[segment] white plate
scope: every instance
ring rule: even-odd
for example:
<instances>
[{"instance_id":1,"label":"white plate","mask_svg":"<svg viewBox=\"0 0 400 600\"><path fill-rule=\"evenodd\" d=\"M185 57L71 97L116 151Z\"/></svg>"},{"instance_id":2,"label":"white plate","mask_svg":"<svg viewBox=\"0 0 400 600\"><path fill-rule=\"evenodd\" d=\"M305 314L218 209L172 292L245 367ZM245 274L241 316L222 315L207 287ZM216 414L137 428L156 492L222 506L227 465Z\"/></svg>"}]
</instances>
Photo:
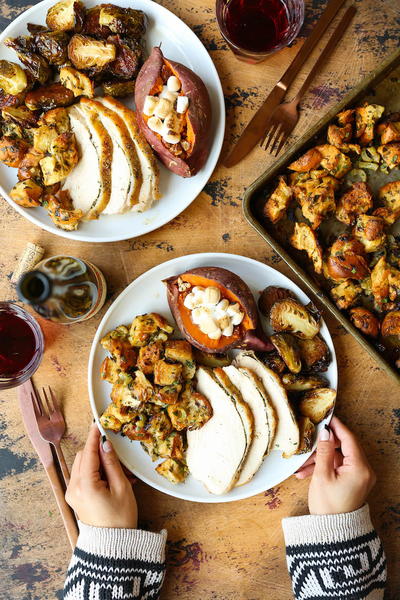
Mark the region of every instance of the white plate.
<instances>
[{"instance_id":1,"label":"white plate","mask_svg":"<svg viewBox=\"0 0 400 600\"><path fill-rule=\"evenodd\" d=\"M238 275L248 284L256 299L260 291L270 284L288 288L294 292L304 305L310 301L307 295L293 282L285 276L271 267L254 260L236 255L220 253L202 253L177 258L163 263L146 272L129 285L112 304L100 324L92 345L88 369L88 381L90 401L93 413L97 421L110 401L111 384L100 380L100 365L107 354L99 344L101 337L120 324L129 324L136 315L148 312L159 312L173 324L173 319L168 306L163 279L200 266L217 266L230 270ZM277 485L295 472L305 461L309 455L305 454L286 459L281 458L280 453L275 451L270 454L254 477L248 484L234 489L222 496L215 496L206 491L203 485L190 476L184 483L173 485L154 471L155 464L141 447L139 442L134 442L118 434L107 432L123 464L142 480L156 489L175 497L198 502L229 502L250 497ZM334 346L327 326L322 322L321 334L328 345L332 355L332 361L325 375L329 381L330 387L337 389L337 365ZM330 420L330 416L318 426L321 427Z\"/></svg>"},{"instance_id":2,"label":"white plate","mask_svg":"<svg viewBox=\"0 0 400 600\"><path fill-rule=\"evenodd\" d=\"M177 176L160 165L162 197L153 208L141 214L129 213L124 215L104 216L95 221L81 223L77 231L69 232L57 228L42 208L26 209L13 202L7 194L17 181L17 170L0 164L0 193L18 212L36 225L50 232L63 237L88 242L109 242L129 239L145 234L162 226L177 216L198 196L214 171L222 146L225 127L225 109L223 92L217 71L206 49L190 28L171 12L151 0L116 0L116 4L123 7L130 7L143 10L148 17L149 23L145 38L148 54L152 47L162 43L162 49L166 57L182 63L196 72L204 82L210 94L213 115L212 126L212 142L210 154L205 165L197 175L188 179ZM8 37L28 34L26 27L27 23L45 24L45 19L48 8L54 4L56 0L44 0L26 11L13 21L0 36L0 58L18 62L16 54L2 43ZM86 7L94 6L100 2L83 0ZM125 102L132 108L134 103Z\"/></svg>"}]
</instances>

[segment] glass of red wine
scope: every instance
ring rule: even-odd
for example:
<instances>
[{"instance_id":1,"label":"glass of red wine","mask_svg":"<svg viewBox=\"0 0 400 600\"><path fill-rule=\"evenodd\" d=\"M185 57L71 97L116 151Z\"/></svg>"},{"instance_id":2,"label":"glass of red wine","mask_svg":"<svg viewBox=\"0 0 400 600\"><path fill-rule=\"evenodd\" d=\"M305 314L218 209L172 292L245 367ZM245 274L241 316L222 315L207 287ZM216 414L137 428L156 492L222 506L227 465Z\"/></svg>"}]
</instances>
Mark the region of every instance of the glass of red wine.
<instances>
[{"instance_id":1,"label":"glass of red wine","mask_svg":"<svg viewBox=\"0 0 400 600\"><path fill-rule=\"evenodd\" d=\"M7 302L0 302L0 390L19 386L32 376L37 369L42 359L44 348L44 338L38 322L25 310L15 304Z\"/></svg>"},{"instance_id":2,"label":"glass of red wine","mask_svg":"<svg viewBox=\"0 0 400 600\"><path fill-rule=\"evenodd\" d=\"M235 55L243 61L254 64L263 61L268 55L281 49L290 44L297 37L304 20L304 0L216 0L216 14L221 33Z\"/></svg>"}]
</instances>

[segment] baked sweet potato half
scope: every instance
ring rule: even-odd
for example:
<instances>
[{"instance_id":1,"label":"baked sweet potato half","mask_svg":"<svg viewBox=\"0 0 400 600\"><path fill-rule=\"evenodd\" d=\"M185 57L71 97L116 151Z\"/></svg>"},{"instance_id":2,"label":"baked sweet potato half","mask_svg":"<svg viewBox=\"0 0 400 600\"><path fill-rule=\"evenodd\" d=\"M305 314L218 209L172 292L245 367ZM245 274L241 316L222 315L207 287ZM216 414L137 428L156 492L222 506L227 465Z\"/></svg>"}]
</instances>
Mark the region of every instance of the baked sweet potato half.
<instances>
[{"instance_id":1,"label":"baked sweet potato half","mask_svg":"<svg viewBox=\"0 0 400 600\"><path fill-rule=\"evenodd\" d=\"M190 177L196 174L203 166L209 154L211 123L211 105L207 89L202 80L190 68L166 58L159 47L154 47L149 57L140 70L135 84L135 99L138 124L143 134L162 162L169 170L183 177Z\"/></svg>"},{"instance_id":2,"label":"baked sweet potato half","mask_svg":"<svg viewBox=\"0 0 400 600\"><path fill-rule=\"evenodd\" d=\"M262 330L259 320L256 304L251 291L241 278L226 269L215 267L199 267L165 280L168 302L172 313L183 335L195 347L212 354L225 352L233 348L242 348L269 351L274 348Z\"/></svg>"}]
</instances>

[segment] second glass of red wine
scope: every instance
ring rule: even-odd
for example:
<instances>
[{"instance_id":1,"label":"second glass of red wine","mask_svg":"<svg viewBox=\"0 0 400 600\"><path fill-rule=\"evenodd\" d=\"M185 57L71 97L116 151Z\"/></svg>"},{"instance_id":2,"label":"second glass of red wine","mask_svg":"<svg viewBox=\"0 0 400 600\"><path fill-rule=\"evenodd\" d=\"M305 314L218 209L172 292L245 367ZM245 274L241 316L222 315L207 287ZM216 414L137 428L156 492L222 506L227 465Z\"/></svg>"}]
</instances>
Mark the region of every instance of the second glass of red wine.
<instances>
[{"instance_id":1,"label":"second glass of red wine","mask_svg":"<svg viewBox=\"0 0 400 600\"><path fill-rule=\"evenodd\" d=\"M304 0L216 0L216 14L221 33L236 56L243 61L254 64L263 61L268 55L281 49L290 44L298 35L304 20Z\"/></svg>"}]
</instances>

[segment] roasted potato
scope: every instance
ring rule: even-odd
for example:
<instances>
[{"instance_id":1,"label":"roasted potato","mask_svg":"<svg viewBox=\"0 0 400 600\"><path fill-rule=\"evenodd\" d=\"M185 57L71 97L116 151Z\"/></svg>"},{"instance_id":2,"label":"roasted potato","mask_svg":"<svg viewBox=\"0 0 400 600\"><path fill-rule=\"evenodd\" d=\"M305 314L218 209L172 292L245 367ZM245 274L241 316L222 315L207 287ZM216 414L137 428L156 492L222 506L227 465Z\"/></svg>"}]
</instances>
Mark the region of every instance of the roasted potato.
<instances>
[{"instance_id":1,"label":"roasted potato","mask_svg":"<svg viewBox=\"0 0 400 600\"><path fill-rule=\"evenodd\" d=\"M46 24L51 30L58 31L80 31L82 27L85 14L85 8L80 0L63 0L53 5L48 11L46 17Z\"/></svg>"},{"instance_id":2,"label":"roasted potato","mask_svg":"<svg viewBox=\"0 0 400 600\"><path fill-rule=\"evenodd\" d=\"M374 215L381 217L388 225L392 225L400 216L400 181L394 181L382 186L379 190L378 195L379 201L384 205L374 211Z\"/></svg>"},{"instance_id":3,"label":"roasted potato","mask_svg":"<svg viewBox=\"0 0 400 600\"><path fill-rule=\"evenodd\" d=\"M290 371L296 374L301 371L301 362L300 353L295 340L290 334L284 333L278 333L271 336L270 340L285 363Z\"/></svg>"},{"instance_id":4,"label":"roasted potato","mask_svg":"<svg viewBox=\"0 0 400 600\"><path fill-rule=\"evenodd\" d=\"M300 435L300 443L298 448L295 454L304 454L312 451L314 443L315 437L315 431L316 429L314 424L308 416L302 416L298 419L298 423Z\"/></svg>"},{"instance_id":5,"label":"roasted potato","mask_svg":"<svg viewBox=\"0 0 400 600\"><path fill-rule=\"evenodd\" d=\"M293 191L287 184L285 179L282 175L279 180L278 186L268 198L263 208L263 213L274 225L286 215L287 209L293 197Z\"/></svg>"},{"instance_id":6,"label":"roasted potato","mask_svg":"<svg viewBox=\"0 0 400 600\"><path fill-rule=\"evenodd\" d=\"M26 179L16 183L9 193L11 199L21 206L29 208L36 207L41 205L41 200L43 189L39 184L32 179Z\"/></svg>"},{"instance_id":7,"label":"roasted potato","mask_svg":"<svg viewBox=\"0 0 400 600\"><path fill-rule=\"evenodd\" d=\"M191 379L194 377L196 370L196 365L194 359L192 346L185 340L168 340L165 344L165 358L168 360L181 363L183 367L182 372L183 378L186 380Z\"/></svg>"},{"instance_id":8,"label":"roasted potato","mask_svg":"<svg viewBox=\"0 0 400 600\"><path fill-rule=\"evenodd\" d=\"M173 327L160 315L156 313L147 313L149 314L139 315L133 321L129 333L129 341L132 346L141 347L153 342L160 341L166 341L169 335L173 333Z\"/></svg>"},{"instance_id":9,"label":"roasted potato","mask_svg":"<svg viewBox=\"0 0 400 600\"><path fill-rule=\"evenodd\" d=\"M165 478L169 481L174 484L180 483L184 481L189 473L187 466L181 461L171 458L166 459L166 460L156 467L156 471Z\"/></svg>"},{"instance_id":10,"label":"roasted potato","mask_svg":"<svg viewBox=\"0 0 400 600\"><path fill-rule=\"evenodd\" d=\"M172 385L180 382L182 378L182 374L183 366L181 363L176 363L172 364L160 359L154 365L154 381L157 385L166 386Z\"/></svg>"},{"instance_id":11,"label":"roasted potato","mask_svg":"<svg viewBox=\"0 0 400 600\"><path fill-rule=\"evenodd\" d=\"M292 291L288 289L275 286L267 286L261 293L258 302L258 307L260 311L265 317L269 318L271 308L276 301L285 299L290 298L296 300L296 296Z\"/></svg>"},{"instance_id":12,"label":"roasted potato","mask_svg":"<svg viewBox=\"0 0 400 600\"><path fill-rule=\"evenodd\" d=\"M302 173L310 171L313 169L316 169L321 165L322 155L317 148L312 148L299 158L288 166L288 170L289 169L293 171Z\"/></svg>"},{"instance_id":13,"label":"roasted potato","mask_svg":"<svg viewBox=\"0 0 400 600\"><path fill-rule=\"evenodd\" d=\"M334 287L330 291L330 293L335 302L338 307L342 309L346 309L353 305L362 293L361 285L357 282L350 280L345 280Z\"/></svg>"},{"instance_id":14,"label":"roasted potato","mask_svg":"<svg viewBox=\"0 0 400 600\"><path fill-rule=\"evenodd\" d=\"M368 185L363 182L359 182L353 184L338 200L336 212L336 218L343 223L353 226L358 215L366 213L372 208L373 204L372 194Z\"/></svg>"},{"instance_id":15,"label":"roasted potato","mask_svg":"<svg viewBox=\"0 0 400 600\"><path fill-rule=\"evenodd\" d=\"M311 390L305 393L298 406L300 413L304 416L309 418L314 424L318 424L327 416L334 406L336 398L336 390L329 388L320 388L313 390Z\"/></svg>"},{"instance_id":16,"label":"roasted potato","mask_svg":"<svg viewBox=\"0 0 400 600\"><path fill-rule=\"evenodd\" d=\"M60 77L60 81L62 85L73 93L74 97L84 96L90 98L94 97L94 82L83 73L69 66L62 67L59 73Z\"/></svg>"},{"instance_id":17,"label":"roasted potato","mask_svg":"<svg viewBox=\"0 0 400 600\"><path fill-rule=\"evenodd\" d=\"M383 337L392 336L400 336L400 311L392 311L386 314L382 322L381 327L381 332Z\"/></svg>"},{"instance_id":18,"label":"roasted potato","mask_svg":"<svg viewBox=\"0 0 400 600\"><path fill-rule=\"evenodd\" d=\"M359 329L363 334L373 338L377 338L379 334L380 328L380 323L378 319L371 311L364 307L361 306L350 309L349 314L350 314L350 318L355 327Z\"/></svg>"},{"instance_id":19,"label":"roasted potato","mask_svg":"<svg viewBox=\"0 0 400 600\"><path fill-rule=\"evenodd\" d=\"M16 96L25 91L28 87L28 81L26 73L19 65L10 61L0 60L0 89L7 95Z\"/></svg>"},{"instance_id":20,"label":"roasted potato","mask_svg":"<svg viewBox=\"0 0 400 600\"><path fill-rule=\"evenodd\" d=\"M291 245L298 250L305 251L307 254L313 265L315 272L319 274L322 272L323 258L322 250L315 232L305 223L295 223L294 231L290 238Z\"/></svg>"},{"instance_id":21,"label":"roasted potato","mask_svg":"<svg viewBox=\"0 0 400 600\"><path fill-rule=\"evenodd\" d=\"M154 47L149 57L142 67L137 77L135 89L135 97L138 125L143 134L164 165L170 170L183 177L190 177L194 175L202 168L206 161L209 153L211 128L211 105L208 91L201 79L192 71L184 65L165 58L159 47ZM161 132L165 130L166 134L157 133L154 125L152 130L149 125L150 117L145 114L145 103L148 96L156 96L162 92L164 81L163 76L166 72L165 84L170 75L176 77L180 87L179 95L188 98L188 104L183 113L177 113L173 110L173 103L165 99L163 104L167 116L173 118L173 124L160 128L157 120L157 129Z\"/></svg>"},{"instance_id":22,"label":"roasted potato","mask_svg":"<svg viewBox=\"0 0 400 600\"><path fill-rule=\"evenodd\" d=\"M116 45L92 38L79 34L75 34L71 39L68 46L68 58L76 69L93 69L98 72L104 67L116 59Z\"/></svg>"},{"instance_id":23,"label":"roasted potato","mask_svg":"<svg viewBox=\"0 0 400 600\"><path fill-rule=\"evenodd\" d=\"M398 142L396 143L385 144L378 147L377 150L383 161L387 166L390 170L400 165L400 143Z\"/></svg>"},{"instance_id":24,"label":"roasted potato","mask_svg":"<svg viewBox=\"0 0 400 600\"><path fill-rule=\"evenodd\" d=\"M367 104L363 106L355 109L355 120L356 126L355 137L358 138L361 145L366 146L372 142L374 138L374 130L376 122L380 119L384 112L384 107L379 105L373 104L369 105Z\"/></svg>"},{"instance_id":25,"label":"roasted potato","mask_svg":"<svg viewBox=\"0 0 400 600\"><path fill-rule=\"evenodd\" d=\"M162 358L164 351L163 342L159 341L143 346L139 349L139 353L137 363L137 367L142 370L143 373L148 374L152 374L154 371L154 366L156 362Z\"/></svg>"},{"instance_id":26,"label":"roasted potato","mask_svg":"<svg viewBox=\"0 0 400 600\"><path fill-rule=\"evenodd\" d=\"M24 157L28 151L29 147L27 143L20 139L15 139L5 136L0 139L0 162L1 162L10 167L19 167Z\"/></svg>"},{"instance_id":27,"label":"roasted potato","mask_svg":"<svg viewBox=\"0 0 400 600\"><path fill-rule=\"evenodd\" d=\"M375 252L383 247L386 241L385 224L384 220L378 216L362 214L358 216L353 232L355 238L359 240L363 245L367 253Z\"/></svg>"},{"instance_id":28,"label":"roasted potato","mask_svg":"<svg viewBox=\"0 0 400 600\"><path fill-rule=\"evenodd\" d=\"M41 87L27 93L25 100L26 106L31 110L35 110L52 109L58 107L62 107L70 105L74 100L74 95L72 91L60 83L55 83L50 85Z\"/></svg>"},{"instance_id":29,"label":"roasted potato","mask_svg":"<svg viewBox=\"0 0 400 600\"><path fill-rule=\"evenodd\" d=\"M323 376L317 375L307 375L301 374L297 375L292 373L286 373L282 375L282 382L286 390L292 392L300 392L307 391L328 386L328 381Z\"/></svg>"},{"instance_id":30,"label":"roasted potato","mask_svg":"<svg viewBox=\"0 0 400 600\"><path fill-rule=\"evenodd\" d=\"M325 341L318 335L310 339L299 339L297 342L303 366L307 371L316 372L322 372L326 371L331 361L331 354Z\"/></svg>"},{"instance_id":31,"label":"roasted potato","mask_svg":"<svg viewBox=\"0 0 400 600\"><path fill-rule=\"evenodd\" d=\"M318 334L320 326L316 320L305 307L295 300L289 298L275 302L270 311L270 319L272 328L276 331L282 332L283 331L290 332L298 338L307 339L312 338Z\"/></svg>"}]
</instances>

